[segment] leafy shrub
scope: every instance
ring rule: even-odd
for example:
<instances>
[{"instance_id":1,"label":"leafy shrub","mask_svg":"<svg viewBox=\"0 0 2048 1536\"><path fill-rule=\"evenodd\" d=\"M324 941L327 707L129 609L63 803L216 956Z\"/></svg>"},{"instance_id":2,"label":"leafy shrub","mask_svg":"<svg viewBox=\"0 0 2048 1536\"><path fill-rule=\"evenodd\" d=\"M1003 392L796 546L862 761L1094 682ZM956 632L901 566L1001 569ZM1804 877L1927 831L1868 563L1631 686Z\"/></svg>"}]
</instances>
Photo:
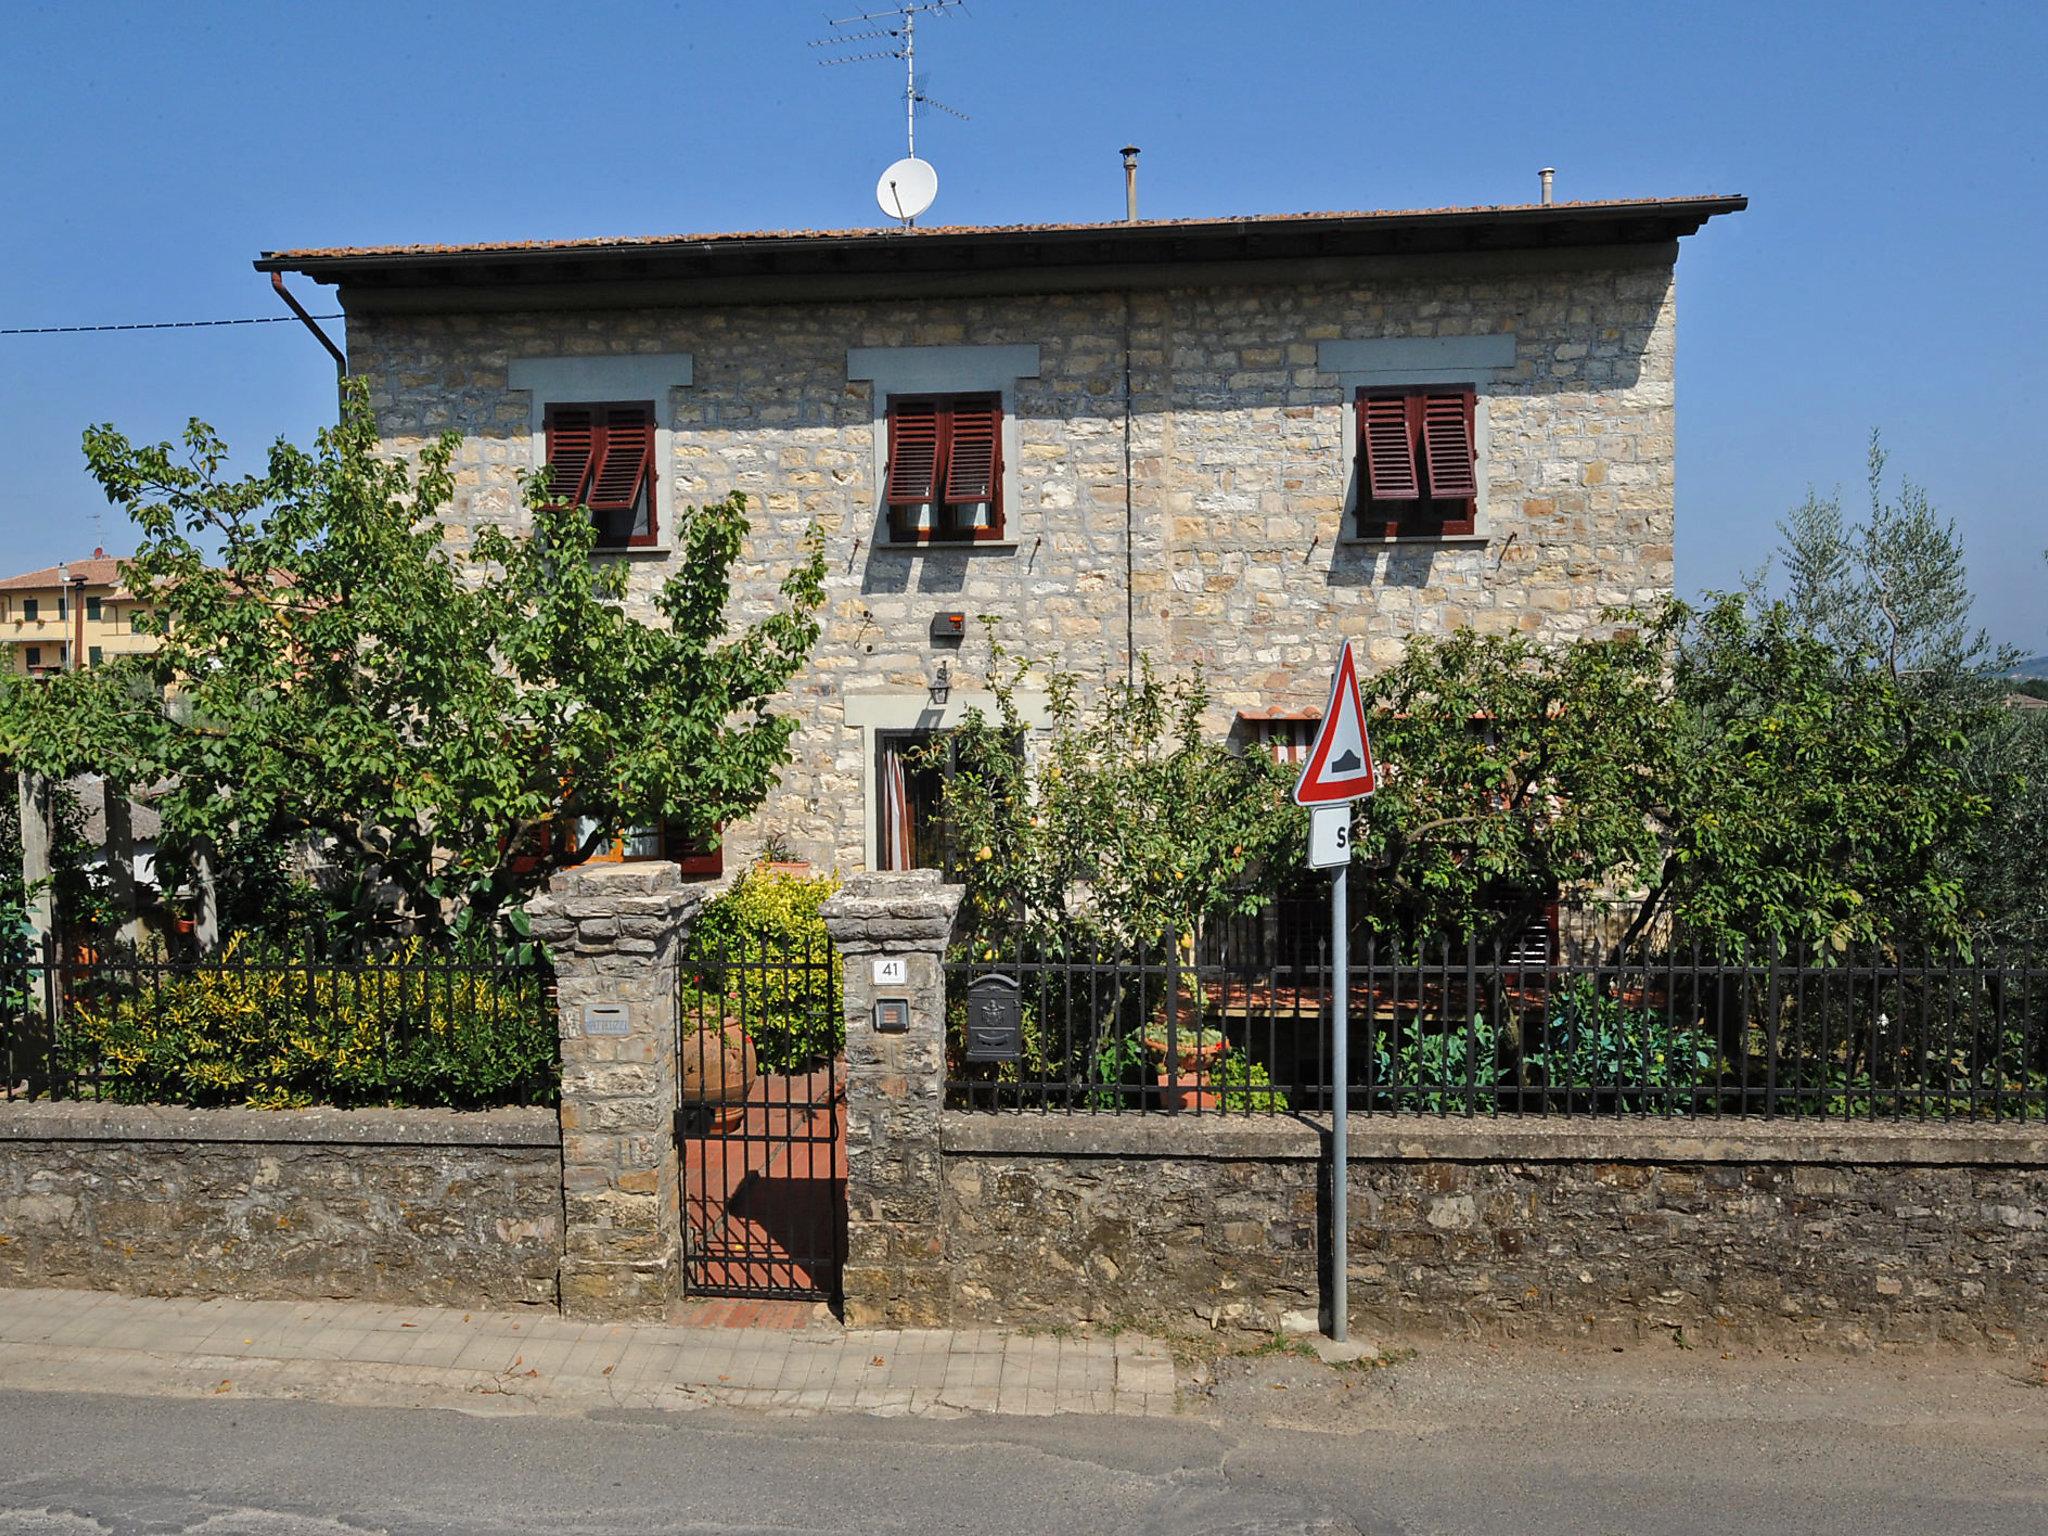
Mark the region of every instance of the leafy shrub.
<instances>
[{"instance_id":1,"label":"leafy shrub","mask_svg":"<svg viewBox=\"0 0 2048 1536\"><path fill-rule=\"evenodd\" d=\"M1691 1107L1691 1092L1712 1077L1719 1053L1713 1038L1689 1019L1669 1018L1662 1012L1601 993L1586 978L1577 979L1551 1001L1546 1038L1539 1039L1524 1053L1525 1064L1540 1071L1546 1085L1564 1094L1616 1092L1625 1108Z\"/></svg>"},{"instance_id":2,"label":"leafy shrub","mask_svg":"<svg viewBox=\"0 0 2048 1536\"><path fill-rule=\"evenodd\" d=\"M687 1004L693 1016L740 1018L753 1042L759 1067L769 1071L797 1071L827 1060L844 1045L844 1020L837 958L819 911L837 887L837 879L789 874L757 866L704 907L693 927L685 959Z\"/></svg>"},{"instance_id":3,"label":"leafy shrub","mask_svg":"<svg viewBox=\"0 0 2048 1536\"><path fill-rule=\"evenodd\" d=\"M560 1092L554 1007L537 973L519 977L490 967L490 956L450 956L443 965L416 940L386 958L351 967L298 963L238 936L215 959L189 970L137 974L133 984L116 968L89 974L77 987L59 1048L61 1068L116 1102L279 1108L312 1104L472 1108L554 1102Z\"/></svg>"},{"instance_id":4,"label":"leafy shrub","mask_svg":"<svg viewBox=\"0 0 2048 1536\"><path fill-rule=\"evenodd\" d=\"M1467 1090L1493 1089L1507 1077L1499 1063L1497 1031L1483 1015L1475 1015L1468 1030L1448 1025L1433 1033L1424 1033L1419 1022L1410 1033L1396 1034L1376 1048L1376 1067L1381 1084L1397 1081L1399 1085L1384 1095L1394 1108L1445 1114L1465 1107Z\"/></svg>"},{"instance_id":5,"label":"leafy shrub","mask_svg":"<svg viewBox=\"0 0 2048 1536\"><path fill-rule=\"evenodd\" d=\"M1285 1091L1273 1088L1268 1068L1233 1049L1214 1065L1213 1083L1221 1092L1221 1107L1226 1114L1252 1114L1287 1111L1290 1101Z\"/></svg>"}]
</instances>

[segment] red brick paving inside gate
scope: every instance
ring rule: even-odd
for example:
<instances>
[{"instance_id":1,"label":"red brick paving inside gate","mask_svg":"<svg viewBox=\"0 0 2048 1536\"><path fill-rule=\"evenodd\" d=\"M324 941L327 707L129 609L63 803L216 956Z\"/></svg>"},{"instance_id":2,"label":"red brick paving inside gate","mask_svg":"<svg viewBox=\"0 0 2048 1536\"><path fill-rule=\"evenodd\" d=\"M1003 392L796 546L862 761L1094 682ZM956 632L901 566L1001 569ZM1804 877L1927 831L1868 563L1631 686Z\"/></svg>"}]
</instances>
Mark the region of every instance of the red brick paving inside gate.
<instances>
[{"instance_id":1,"label":"red brick paving inside gate","mask_svg":"<svg viewBox=\"0 0 2048 1536\"><path fill-rule=\"evenodd\" d=\"M698 1295L788 1296L799 1292L835 1296L844 1234L844 1192L847 1169L842 1074L821 1068L802 1076L764 1074L749 1090L744 1123L725 1134L685 1135L681 1142L688 1253L686 1290Z\"/></svg>"}]
</instances>

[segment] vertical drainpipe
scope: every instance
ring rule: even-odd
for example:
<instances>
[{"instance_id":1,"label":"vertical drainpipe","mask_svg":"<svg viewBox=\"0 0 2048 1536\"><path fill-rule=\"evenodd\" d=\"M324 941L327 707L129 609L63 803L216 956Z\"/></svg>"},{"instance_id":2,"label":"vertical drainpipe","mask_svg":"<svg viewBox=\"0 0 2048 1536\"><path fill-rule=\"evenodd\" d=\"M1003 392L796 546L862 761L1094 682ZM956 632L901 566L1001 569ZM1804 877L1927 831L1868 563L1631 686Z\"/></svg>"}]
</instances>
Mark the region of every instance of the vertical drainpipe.
<instances>
[{"instance_id":1,"label":"vertical drainpipe","mask_svg":"<svg viewBox=\"0 0 2048 1536\"><path fill-rule=\"evenodd\" d=\"M1133 433L1134 421L1132 347L1133 296L1128 287L1123 294L1123 357L1122 361L1126 606L1126 642L1127 682L1135 681L1135 643ZM1125 145L1121 150L1125 179L1127 224L1138 222L1137 187L1137 145Z\"/></svg>"},{"instance_id":2,"label":"vertical drainpipe","mask_svg":"<svg viewBox=\"0 0 2048 1536\"><path fill-rule=\"evenodd\" d=\"M1132 341L1133 301L1132 291L1126 288L1123 294L1123 378L1123 460L1125 539L1127 681L1135 681L1134 503L1133 476L1133 386Z\"/></svg>"}]
</instances>

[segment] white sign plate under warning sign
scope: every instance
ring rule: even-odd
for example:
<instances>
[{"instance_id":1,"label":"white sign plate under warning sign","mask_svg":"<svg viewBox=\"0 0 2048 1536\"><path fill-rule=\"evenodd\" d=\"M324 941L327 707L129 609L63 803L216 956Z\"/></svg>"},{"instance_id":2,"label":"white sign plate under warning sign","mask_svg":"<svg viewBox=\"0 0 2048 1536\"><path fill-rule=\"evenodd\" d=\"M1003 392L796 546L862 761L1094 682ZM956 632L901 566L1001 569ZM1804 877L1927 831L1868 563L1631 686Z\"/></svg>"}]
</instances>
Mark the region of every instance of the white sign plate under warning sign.
<instances>
[{"instance_id":1,"label":"white sign plate under warning sign","mask_svg":"<svg viewBox=\"0 0 2048 1536\"><path fill-rule=\"evenodd\" d=\"M1352 814L1350 802L1312 807L1308 867L1315 869L1340 868L1352 862Z\"/></svg>"}]
</instances>

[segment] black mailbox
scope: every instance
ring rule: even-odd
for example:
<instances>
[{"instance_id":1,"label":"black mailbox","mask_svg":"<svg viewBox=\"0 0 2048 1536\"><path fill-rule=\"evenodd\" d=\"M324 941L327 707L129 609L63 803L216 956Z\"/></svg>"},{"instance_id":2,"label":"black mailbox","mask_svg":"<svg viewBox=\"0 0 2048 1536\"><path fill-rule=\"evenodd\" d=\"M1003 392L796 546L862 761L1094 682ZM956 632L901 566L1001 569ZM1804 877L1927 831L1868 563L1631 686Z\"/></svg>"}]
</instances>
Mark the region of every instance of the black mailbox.
<instances>
[{"instance_id":1,"label":"black mailbox","mask_svg":"<svg viewBox=\"0 0 2048 1536\"><path fill-rule=\"evenodd\" d=\"M975 979L968 988L966 1059L970 1062L999 1062L1020 1060L1022 1053L1021 1006L1019 984L1015 978L996 974L985 974Z\"/></svg>"}]
</instances>

